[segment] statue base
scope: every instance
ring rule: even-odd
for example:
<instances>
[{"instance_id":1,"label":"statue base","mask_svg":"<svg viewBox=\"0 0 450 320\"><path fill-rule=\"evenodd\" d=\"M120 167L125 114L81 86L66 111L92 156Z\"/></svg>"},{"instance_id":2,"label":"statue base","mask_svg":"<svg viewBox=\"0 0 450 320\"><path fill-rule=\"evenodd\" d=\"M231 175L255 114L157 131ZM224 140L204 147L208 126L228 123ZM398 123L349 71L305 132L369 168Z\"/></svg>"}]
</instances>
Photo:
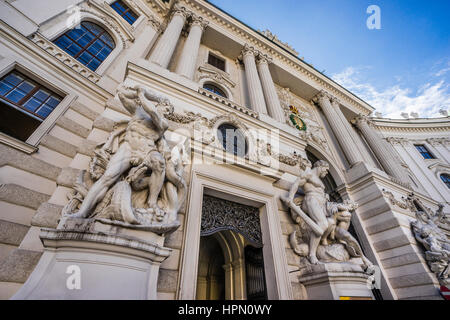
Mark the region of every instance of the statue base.
<instances>
[{"instance_id":1,"label":"statue base","mask_svg":"<svg viewBox=\"0 0 450 320\"><path fill-rule=\"evenodd\" d=\"M44 246L44 252L37 266L24 285L11 299L19 299L131 299L136 300L157 299L157 283L160 264L170 255L171 249L163 247L164 238L154 233L136 230L131 230L116 226L109 225L90 219L63 218L57 229L42 229L40 236Z\"/></svg>"},{"instance_id":2,"label":"statue base","mask_svg":"<svg viewBox=\"0 0 450 320\"><path fill-rule=\"evenodd\" d=\"M345 299L368 300L375 300L372 292L367 283L369 275L365 273L359 265L351 263L340 262L342 263L328 263L313 265L307 265L300 271L299 282L305 286L309 300L336 300Z\"/></svg>"}]
</instances>

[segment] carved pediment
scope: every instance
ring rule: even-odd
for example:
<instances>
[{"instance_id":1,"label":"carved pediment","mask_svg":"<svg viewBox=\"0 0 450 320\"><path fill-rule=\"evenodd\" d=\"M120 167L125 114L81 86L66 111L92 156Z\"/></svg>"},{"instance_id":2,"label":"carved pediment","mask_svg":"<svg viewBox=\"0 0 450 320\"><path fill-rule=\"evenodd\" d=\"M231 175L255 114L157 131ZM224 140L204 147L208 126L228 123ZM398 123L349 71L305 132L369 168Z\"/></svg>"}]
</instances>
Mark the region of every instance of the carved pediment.
<instances>
[{"instance_id":1,"label":"carved pediment","mask_svg":"<svg viewBox=\"0 0 450 320\"><path fill-rule=\"evenodd\" d=\"M212 66L207 65L203 65L198 68L198 72L197 79L199 81L203 79L209 79L222 85L226 86L228 89L233 88L236 86L236 82L232 81L228 73L227 73Z\"/></svg>"}]
</instances>

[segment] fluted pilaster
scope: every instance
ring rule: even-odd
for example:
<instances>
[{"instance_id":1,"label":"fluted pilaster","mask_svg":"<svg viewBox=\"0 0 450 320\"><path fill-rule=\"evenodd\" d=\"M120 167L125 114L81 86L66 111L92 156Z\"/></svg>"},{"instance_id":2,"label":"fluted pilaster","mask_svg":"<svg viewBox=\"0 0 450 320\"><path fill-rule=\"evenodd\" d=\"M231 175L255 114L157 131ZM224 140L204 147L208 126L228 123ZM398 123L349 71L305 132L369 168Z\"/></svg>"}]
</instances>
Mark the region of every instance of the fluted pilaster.
<instances>
[{"instance_id":1,"label":"fluted pilaster","mask_svg":"<svg viewBox=\"0 0 450 320\"><path fill-rule=\"evenodd\" d=\"M276 120L283 123L285 122L283 109L282 109L275 86L269 69L269 63L272 62L270 58L265 55L259 55L259 58L257 64L258 69L261 83L266 102L267 108L270 116Z\"/></svg>"},{"instance_id":2,"label":"fluted pilaster","mask_svg":"<svg viewBox=\"0 0 450 320\"><path fill-rule=\"evenodd\" d=\"M202 35L204 30L208 24L202 17L197 16L193 16L192 21L191 27L186 41L184 45L180 60L177 65L176 72L177 73L190 79L193 79L194 76L196 63Z\"/></svg>"},{"instance_id":3,"label":"fluted pilaster","mask_svg":"<svg viewBox=\"0 0 450 320\"><path fill-rule=\"evenodd\" d=\"M328 93L321 91L313 100L317 102L321 108L327 119L329 124L337 139L347 159L351 166L359 162L363 161L360 153L357 147L354 143L349 133L344 126L337 112L341 112L339 108L334 107L331 102L332 97Z\"/></svg>"},{"instance_id":4,"label":"fluted pilaster","mask_svg":"<svg viewBox=\"0 0 450 320\"><path fill-rule=\"evenodd\" d=\"M265 103L264 96L261 84L256 66L255 58L258 53L255 49L247 45L246 44L242 52L242 57L245 67L245 71L250 101L251 106L253 110L263 114L267 114L267 108Z\"/></svg>"},{"instance_id":5,"label":"fluted pilaster","mask_svg":"<svg viewBox=\"0 0 450 320\"><path fill-rule=\"evenodd\" d=\"M176 7L173 12L171 20L163 34L156 45L154 50L151 55L150 60L164 68L167 68L176 46L182 30L186 19L189 15L188 11L183 7Z\"/></svg>"},{"instance_id":6,"label":"fluted pilaster","mask_svg":"<svg viewBox=\"0 0 450 320\"><path fill-rule=\"evenodd\" d=\"M371 127L370 120L365 116L360 115L360 116L351 121L356 125L363 135L376 156L387 173L402 182L408 183L404 171L401 167L399 161L394 154L393 155L394 150L390 150L376 131Z\"/></svg>"}]
</instances>

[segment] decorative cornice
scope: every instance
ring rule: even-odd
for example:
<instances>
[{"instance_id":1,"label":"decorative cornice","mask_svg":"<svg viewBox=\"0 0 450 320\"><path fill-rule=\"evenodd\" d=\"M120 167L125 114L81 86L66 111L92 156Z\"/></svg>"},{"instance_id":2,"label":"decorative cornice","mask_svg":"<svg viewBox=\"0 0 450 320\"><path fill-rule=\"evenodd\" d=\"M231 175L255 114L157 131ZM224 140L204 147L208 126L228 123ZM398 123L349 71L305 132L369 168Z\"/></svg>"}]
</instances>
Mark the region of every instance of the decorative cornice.
<instances>
[{"instance_id":1,"label":"decorative cornice","mask_svg":"<svg viewBox=\"0 0 450 320\"><path fill-rule=\"evenodd\" d=\"M385 138L387 142L388 142L392 145L399 145L406 146L410 144L411 143L409 139L408 138L393 137L389 137Z\"/></svg>"},{"instance_id":2,"label":"decorative cornice","mask_svg":"<svg viewBox=\"0 0 450 320\"><path fill-rule=\"evenodd\" d=\"M273 34L270 30L267 29L263 31L258 30L259 34L260 33L271 40L275 42L292 53L293 55L298 56L299 53L295 50L292 46L285 42L282 42L277 36Z\"/></svg>"},{"instance_id":3,"label":"decorative cornice","mask_svg":"<svg viewBox=\"0 0 450 320\"><path fill-rule=\"evenodd\" d=\"M375 119L371 118L374 124L375 128L379 131L387 132L410 133L418 133L416 134L435 132L441 134L444 132L450 133L450 117L445 118L440 118L418 119L419 120L413 119L406 120L400 119Z\"/></svg>"},{"instance_id":4,"label":"decorative cornice","mask_svg":"<svg viewBox=\"0 0 450 320\"><path fill-rule=\"evenodd\" d=\"M448 138L429 138L425 140L431 145L436 146L442 145L444 146L448 146L450 143L450 139Z\"/></svg>"},{"instance_id":5,"label":"decorative cornice","mask_svg":"<svg viewBox=\"0 0 450 320\"><path fill-rule=\"evenodd\" d=\"M169 8L169 3L166 3L160 0L146 0L147 3L160 15L164 15L168 12Z\"/></svg>"},{"instance_id":6,"label":"decorative cornice","mask_svg":"<svg viewBox=\"0 0 450 320\"><path fill-rule=\"evenodd\" d=\"M258 113L248 108L239 105L221 96L215 94L210 91L206 90L202 88L199 88L199 93L205 96L207 96L225 105L250 116L257 119L259 118Z\"/></svg>"},{"instance_id":7,"label":"decorative cornice","mask_svg":"<svg viewBox=\"0 0 450 320\"><path fill-rule=\"evenodd\" d=\"M204 66L200 66L198 69L199 73L197 77L199 81L200 80L207 78L205 79L210 79L214 81L227 87L228 87L228 89L236 87L236 83L232 81L227 73L221 70L214 67Z\"/></svg>"}]
</instances>

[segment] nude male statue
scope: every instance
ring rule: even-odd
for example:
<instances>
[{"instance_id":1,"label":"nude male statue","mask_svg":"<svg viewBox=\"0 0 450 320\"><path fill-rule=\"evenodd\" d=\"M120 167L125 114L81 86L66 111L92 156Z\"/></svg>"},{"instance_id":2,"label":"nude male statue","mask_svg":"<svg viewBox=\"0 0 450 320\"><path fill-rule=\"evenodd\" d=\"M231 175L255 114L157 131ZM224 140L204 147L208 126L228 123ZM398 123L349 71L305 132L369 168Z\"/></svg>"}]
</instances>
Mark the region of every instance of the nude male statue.
<instances>
[{"instance_id":1,"label":"nude male statue","mask_svg":"<svg viewBox=\"0 0 450 320\"><path fill-rule=\"evenodd\" d=\"M118 89L118 95L124 107L129 111L132 116L125 131L124 137L116 153L112 155L104 173L92 186L83 201L78 212L72 215L73 217L86 218L90 216L97 203L103 198L110 187L129 169L144 164L152 170L149 182L149 191L148 205L157 214L161 214L162 210L158 207L157 202L158 196L163 186L165 175L165 160L162 154L158 151L158 146L163 144L164 137L163 136L169 125L163 114L173 111L173 107L168 100L160 97L140 86L134 87L123 87Z\"/></svg>"},{"instance_id":2,"label":"nude male statue","mask_svg":"<svg viewBox=\"0 0 450 320\"><path fill-rule=\"evenodd\" d=\"M327 162L320 160L318 160L311 169L307 168L300 175L292 185L288 197L283 199L295 213L299 215L312 229L309 242L309 254L308 259L313 264L319 263L316 253L322 236L328 228L328 223L326 211L326 204L325 187L320 178L324 178L328 172L329 166ZM305 192L305 196L302 202L301 209L294 203L294 199L299 187Z\"/></svg>"}]
</instances>

